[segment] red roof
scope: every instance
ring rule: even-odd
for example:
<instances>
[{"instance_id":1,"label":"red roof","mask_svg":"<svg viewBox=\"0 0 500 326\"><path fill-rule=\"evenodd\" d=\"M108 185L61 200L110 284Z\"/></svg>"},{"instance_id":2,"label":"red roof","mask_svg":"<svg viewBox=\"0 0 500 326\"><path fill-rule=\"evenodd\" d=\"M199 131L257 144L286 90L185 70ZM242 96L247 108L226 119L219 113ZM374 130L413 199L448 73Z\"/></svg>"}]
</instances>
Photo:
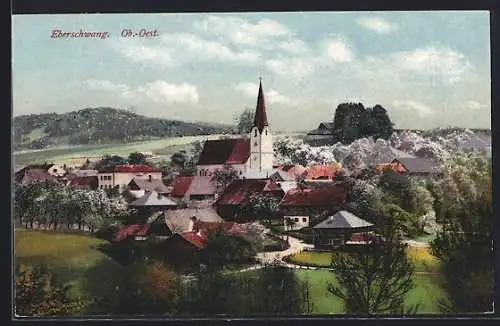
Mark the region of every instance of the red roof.
<instances>
[{"instance_id":1,"label":"red roof","mask_svg":"<svg viewBox=\"0 0 500 326\"><path fill-rule=\"evenodd\" d=\"M96 176L84 176L80 177L76 177L72 178L69 184L71 186L84 186L97 187L98 185L98 177Z\"/></svg>"},{"instance_id":2,"label":"red roof","mask_svg":"<svg viewBox=\"0 0 500 326\"><path fill-rule=\"evenodd\" d=\"M161 172L161 170L159 169L155 169L150 166L146 165L120 165L115 167L114 172L123 173L138 173L157 172Z\"/></svg>"},{"instance_id":3,"label":"red roof","mask_svg":"<svg viewBox=\"0 0 500 326\"><path fill-rule=\"evenodd\" d=\"M254 121L254 126L258 126L257 127L262 134L262 132L265 126L268 126L267 116L266 112L265 101L263 92L262 88L262 84L260 81L259 85L258 96L255 114Z\"/></svg>"},{"instance_id":4,"label":"red roof","mask_svg":"<svg viewBox=\"0 0 500 326\"><path fill-rule=\"evenodd\" d=\"M265 187L264 185L263 191L267 192L280 191L282 190L280 184L277 183L271 180L266 180Z\"/></svg>"},{"instance_id":5,"label":"red roof","mask_svg":"<svg viewBox=\"0 0 500 326\"><path fill-rule=\"evenodd\" d=\"M308 168L307 171L306 179L332 179L340 170L341 172L341 166L339 165L316 165Z\"/></svg>"},{"instance_id":6,"label":"red roof","mask_svg":"<svg viewBox=\"0 0 500 326\"><path fill-rule=\"evenodd\" d=\"M171 196L176 197L184 197L189 189L193 180L194 176L176 176L176 177L173 183L173 189L171 193Z\"/></svg>"},{"instance_id":7,"label":"red roof","mask_svg":"<svg viewBox=\"0 0 500 326\"><path fill-rule=\"evenodd\" d=\"M182 233L178 233L178 235L187 241L192 244L199 249L202 249L206 240L196 233L194 232L186 232Z\"/></svg>"},{"instance_id":8,"label":"red roof","mask_svg":"<svg viewBox=\"0 0 500 326\"><path fill-rule=\"evenodd\" d=\"M231 164L243 164L247 162L250 155L250 143L249 139L221 139L219 140L209 140L205 141L203 149L197 164L200 165L208 165Z\"/></svg>"},{"instance_id":9,"label":"red roof","mask_svg":"<svg viewBox=\"0 0 500 326\"><path fill-rule=\"evenodd\" d=\"M347 196L347 189L342 187L329 185L322 187L306 189L293 189L287 192L280 203L280 206L305 206L312 207L316 206L323 207L329 207L337 205L344 202Z\"/></svg>"},{"instance_id":10,"label":"red roof","mask_svg":"<svg viewBox=\"0 0 500 326\"><path fill-rule=\"evenodd\" d=\"M283 171L295 177L301 175L302 175L307 172L307 169L301 165L281 165L283 166L279 166L278 169Z\"/></svg>"},{"instance_id":11,"label":"red roof","mask_svg":"<svg viewBox=\"0 0 500 326\"><path fill-rule=\"evenodd\" d=\"M113 242L118 242L132 236L145 236L148 230L150 229L151 225L148 223L143 225L137 224L132 224L124 226L116 232L113 238Z\"/></svg>"},{"instance_id":12,"label":"red roof","mask_svg":"<svg viewBox=\"0 0 500 326\"><path fill-rule=\"evenodd\" d=\"M263 192L263 190L266 185L268 181L267 180L247 179L237 179L227 187L223 193L219 198L216 203L218 205L238 205L242 203L250 197L251 195Z\"/></svg>"}]
</instances>

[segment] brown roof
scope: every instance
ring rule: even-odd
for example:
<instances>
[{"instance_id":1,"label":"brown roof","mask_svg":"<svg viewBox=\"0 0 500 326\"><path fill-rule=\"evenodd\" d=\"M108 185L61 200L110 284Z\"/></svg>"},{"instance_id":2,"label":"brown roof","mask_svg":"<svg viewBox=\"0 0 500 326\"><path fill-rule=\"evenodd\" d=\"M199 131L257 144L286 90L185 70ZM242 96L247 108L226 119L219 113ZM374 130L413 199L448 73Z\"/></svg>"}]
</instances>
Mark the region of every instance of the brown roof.
<instances>
[{"instance_id":1,"label":"brown roof","mask_svg":"<svg viewBox=\"0 0 500 326\"><path fill-rule=\"evenodd\" d=\"M81 176L77 177L73 177L69 183L70 186L81 187L86 187L97 188L98 184L98 177L96 176Z\"/></svg>"},{"instance_id":2,"label":"brown roof","mask_svg":"<svg viewBox=\"0 0 500 326\"><path fill-rule=\"evenodd\" d=\"M248 199L251 195L263 192L265 187L268 182L267 180L251 179L237 179L227 187L219 198L216 203L218 205L239 205Z\"/></svg>"},{"instance_id":3,"label":"brown roof","mask_svg":"<svg viewBox=\"0 0 500 326\"><path fill-rule=\"evenodd\" d=\"M221 139L219 140L209 140L205 141L203 149L199 159L197 165L205 165L234 164L243 164L248 161L250 154L250 143L249 139Z\"/></svg>"},{"instance_id":4,"label":"brown roof","mask_svg":"<svg viewBox=\"0 0 500 326\"><path fill-rule=\"evenodd\" d=\"M191 184L194 177L195 176L176 176L176 177L173 183L173 189L171 193L172 197L184 197L189 189Z\"/></svg>"},{"instance_id":5,"label":"brown roof","mask_svg":"<svg viewBox=\"0 0 500 326\"><path fill-rule=\"evenodd\" d=\"M165 194L170 192L161 179L151 179L133 178L128 185L132 190L138 190L155 191L162 194Z\"/></svg>"},{"instance_id":6,"label":"brown roof","mask_svg":"<svg viewBox=\"0 0 500 326\"><path fill-rule=\"evenodd\" d=\"M24 185L33 184L31 183L46 181L56 183L58 183L57 179L46 171L47 170L41 169L27 169L23 171L20 171L18 175L17 174L16 179Z\"/></svg>"},{"instance_id":7,"label":"brown roof","mask_svg":"<svg viewBox=\"0 0 500 326\"><path fill-rule=\"evenodd\" d=\"M258 96L253 126L256 126L261 134L265 126L268 126L267 115L266 113L265 100L262 88L262 84L260 81L259 85Z\"/></svg>"},{"instance_id":8,"label":"brown roof","mask_svg":"<svg viewBox=\"0 0 500 326\"><path fill-rule=\"evenodd\" d=\"M338 205L346 201L347 195L347 189L339 186L329 185L315 188L303 189L293 189L287 192L280 203L280 206L305 206L312 207L316 206L323 207L330 207Z\"/></svg>"},{"instance_id":9,"label":"brown roof","mask_svg":"<svg viewBox=\"0 0 500 326\"><path fill-rule=\"evenodd\" d=\"M191 183L187 192L188 195L214 195L216 192L216 184L212 177L208 176L195 176L191 179Z\"/></svg>"}]
</instances>

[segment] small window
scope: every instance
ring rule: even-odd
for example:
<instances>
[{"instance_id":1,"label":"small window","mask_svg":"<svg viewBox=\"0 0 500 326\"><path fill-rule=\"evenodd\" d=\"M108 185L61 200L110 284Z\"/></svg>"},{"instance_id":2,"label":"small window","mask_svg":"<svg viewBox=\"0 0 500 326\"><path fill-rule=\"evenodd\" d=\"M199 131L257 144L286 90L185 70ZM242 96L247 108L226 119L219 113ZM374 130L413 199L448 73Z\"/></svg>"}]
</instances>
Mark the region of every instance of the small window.
<instances>
[{"instance_id":1,"label":"small window","mask_svg":"<svg viewBox=\"0 0 500 326\"><path fill-rule=\"evenodd\" d=\"M307 222L307 218L302 218L302 222L305 222L303 223Z\"/></svg>"},{"instance_id":2,"label":"small window","mask_svg":"<svg viewBox=\"0 0 500 326\"><path fill-rule=\"evenodd\" d=\"M104 188L103 187L103 185L100 185L100 189Z\"/></svg>"},{"instance_id":3,"label":"small window","mask_svg":"<svg viewBox=\"0 0 500 326\"><path fill-rule=\"evenodd\" d=\"M254 132L254 137L257 137L257 129L255 129Z\"/></svg>"},{"instance_id":4,"label":"small window","mask_svg":"<svg viewBox=\"0 0 500 326\"><path fill-rule=\"evenodd\" d=\"M268 132L266 128L265 133L265 135L268 135Z\"/></svg>"},{"instance_id":5,"label":"small window","mask_svg":"<svg viewBox=\"0 0 500 326\"><path fill-rule=\"evenodd\" d=\"M200 170L199 175L202 176L203 174L203 170Z\"/></svg>"},{"instance_id":6,"label":"small window","mask_svg":"<svg viewBox=\"0 0 500 326\"><path fill-rule=\"evenodd\" d=\"M296 222L299 222L299 218L294 218L295 223Z\"/></svg>"},{"instance_id":7,"label":"small window","mask_svg":"<svg viewBox=\"0 0 500 326\"><path fill-rule=\"evenodd\" d=\"M242 171L240 169L239 174L242 175Z\"/></svg>"},{"instance_id":8,"label":"small window","mask_svg":"<svg viewBox=\"0 0 500 326\"><path fill-rule=\"evenodd\" d=\"M57 173L57 169L53 169L53 172L56 173Z\"/></svg>"}]
</instances>

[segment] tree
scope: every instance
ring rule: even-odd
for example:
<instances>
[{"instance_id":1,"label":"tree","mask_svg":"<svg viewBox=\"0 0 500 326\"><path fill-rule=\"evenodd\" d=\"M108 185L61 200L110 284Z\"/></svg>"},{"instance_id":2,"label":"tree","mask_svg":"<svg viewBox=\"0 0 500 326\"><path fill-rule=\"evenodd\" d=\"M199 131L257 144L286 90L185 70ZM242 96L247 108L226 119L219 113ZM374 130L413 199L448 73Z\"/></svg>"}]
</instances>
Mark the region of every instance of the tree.
<instances>
[{"instance_id":1,"label":"tree","mask_svg":"<svg viewBox=\"0 0 500 326\"><path fill-rule=\"evenodd\" d=\"M267 195L263 193L258 193L250 196L247 202L243 205L242 210L242 214L248 216L256 217L260 220L264 220L270 224L272 219L275 217L279 210L279 200L275 197Z\"/></svg>"},{"instance_id":2,"label":"tree","mask_svg":"<svg viewBox=\"0 0 500 326\"><path fill-rule=\"evenodd\" d=\"M146 157L143 153L137 152L132 152L134 153L130 153L128 157L128 164L135 165L145 165L149 164L147 160L146 161Z\"/></svg>"},{"instance_id":3,"label":"tree","mask_svg":"<svg viewBox=\"0 0 500 326\"><path fill-rule=\"evenodd\" d=\"M372 129L368 134L373 136L376 140L378 138L389 139L394 132L393 125L386 111L381 105L377 104L371 110L371 114L369 118Z\"/></svg>"},{"instance_id":4,"label":"tree","mask_svg":"<svg viewBox=\"0 0 500 326\"><path fill-rule=\"evenodd\" d=\"M124 158L120 156L115 155L111 156L109 155L105 155L102 159L95 164L95 166L96 170L100 171L115 167L115 166L127 164L127 160Z\"/></svg>"},{"instance_id":5,"label":"tree","mask_svg":"<svg viewBox=\"0 0 500 326\"><path fill-rule=\"evenodd\" d=\"M275 262L267 265L259 271L258 279L254 293L257 298L257 306L256 313L275 316L280 315L307 314L312 312L313 307L310 294L309 282L299 280L294 270L280 265Z\"/></svg>"},{"instance_id":6,"label":"tree","mask_svg":"<svg viewBox=\"0 0 500 326\"><path fill-rule=\"evenodd\" d=\"M413 287L413 265L406 253L406 245L402 243L397 225L387 213L386 223L382 233L383 237L372 237L371 242L358 251L351 253L336 253L332 259L331 267L339 285L330 283L327 288L330 293L343 301L346 313L376 314L381 313L404 313L404 298ZM411 309L416 312L417 307Z\"/></svg>"},{"instance_id":7,"label":"tree","mask_svg":"<svg viewBox=\"0 0 500 326\"><path fill-rule=\"evenodd\" d=\"M443 228L437 233L436 237L431 243L431 253L441 261L440 266L443 274L442 285L448 295L446 300L440 300L440 308L447 313L489 312L493 310L494 290L494 259L492 247L493 239L492 231L493 227L491 184L487 184L484 188L484 192L475 200L468 202L462 203L444 223Z\"/></svg>"},{"instance_id":8,"label":"tree","mask_svg":"<svg viewBox=\"0 0 500 326\"><path fill-rule=\"evenodd\" d=\"M231 166L226 164L227 165L224 165L222 169L219 169L215 170L214 175L214 179L216 183L217 189L219 193L223 192L234 180L238 179L239 176L237 171Z\"/></svg>"},{"instance_id":9,"label":"tree","mask_svg":"<svg viewBox=\"0 0 500 326\"><path fill-rule=\"evenodd\" d=\"M188 159L187 154L185 150L181 150L181 151L175 153L171 156L170 161L171 165L179 168L184 169L186 164L188 161Z\"/></svg>"},{"instance_id":10,"label":"tree","mask_svg":"<svg viewBox=\"0 0 500 326\"><path fill-rule=\"evenodd\" d=\"M228 233L221 227L216 228L208 231L205 245L201 253L200 259L202 264L206 266L207 271L214 272L239 264L251 261L255 254L255 249L252 243L240 236Z\"/></svg>"},{"instance_id":11,"label":"tree","mask_svg":"<svg viewBox=\"0 0 500 326\"><path fill-rule=\"evenodd\" d=\"M241 134L246 134L250 133L254 123L254 113L252 109L248 108L247 108L240 114L237 120L237 132Z\"/></svg>"},{"instance_id":12,"label":"tree","mask_svg":"<svg viewBox=\"0 0 500 326\"><path fill-rule=\"evenodd\" d=\"M85 307L89 302L82 299L71 300L69 294L70 286L62 286L57 284L54 277L48 270L46 266L41 264L36 266L22 265L16 267L15 303L16 315L23 316L67 316L79 311Z\"/></svg>"}]
</instances>

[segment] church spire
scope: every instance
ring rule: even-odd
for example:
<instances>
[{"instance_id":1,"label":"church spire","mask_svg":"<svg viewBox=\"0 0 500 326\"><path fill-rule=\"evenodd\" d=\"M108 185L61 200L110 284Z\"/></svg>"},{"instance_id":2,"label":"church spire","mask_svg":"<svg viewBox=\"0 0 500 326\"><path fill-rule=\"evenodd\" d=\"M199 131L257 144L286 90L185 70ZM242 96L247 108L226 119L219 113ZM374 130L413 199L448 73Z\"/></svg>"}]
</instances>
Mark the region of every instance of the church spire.
<instances>
[{"instance_id":1,"label":"church spire","mask_svg":"<svg viewBox=\"0 0 500 326\"><path fill-rule=\"evenodd\" d=\"M260 84L259 82L259 87L257 103L254 121L254 126L258 128L261 134L265 126L268 126L264 96L262 88L261 78L259 76Z\"/></svg>"}]
</instances>

